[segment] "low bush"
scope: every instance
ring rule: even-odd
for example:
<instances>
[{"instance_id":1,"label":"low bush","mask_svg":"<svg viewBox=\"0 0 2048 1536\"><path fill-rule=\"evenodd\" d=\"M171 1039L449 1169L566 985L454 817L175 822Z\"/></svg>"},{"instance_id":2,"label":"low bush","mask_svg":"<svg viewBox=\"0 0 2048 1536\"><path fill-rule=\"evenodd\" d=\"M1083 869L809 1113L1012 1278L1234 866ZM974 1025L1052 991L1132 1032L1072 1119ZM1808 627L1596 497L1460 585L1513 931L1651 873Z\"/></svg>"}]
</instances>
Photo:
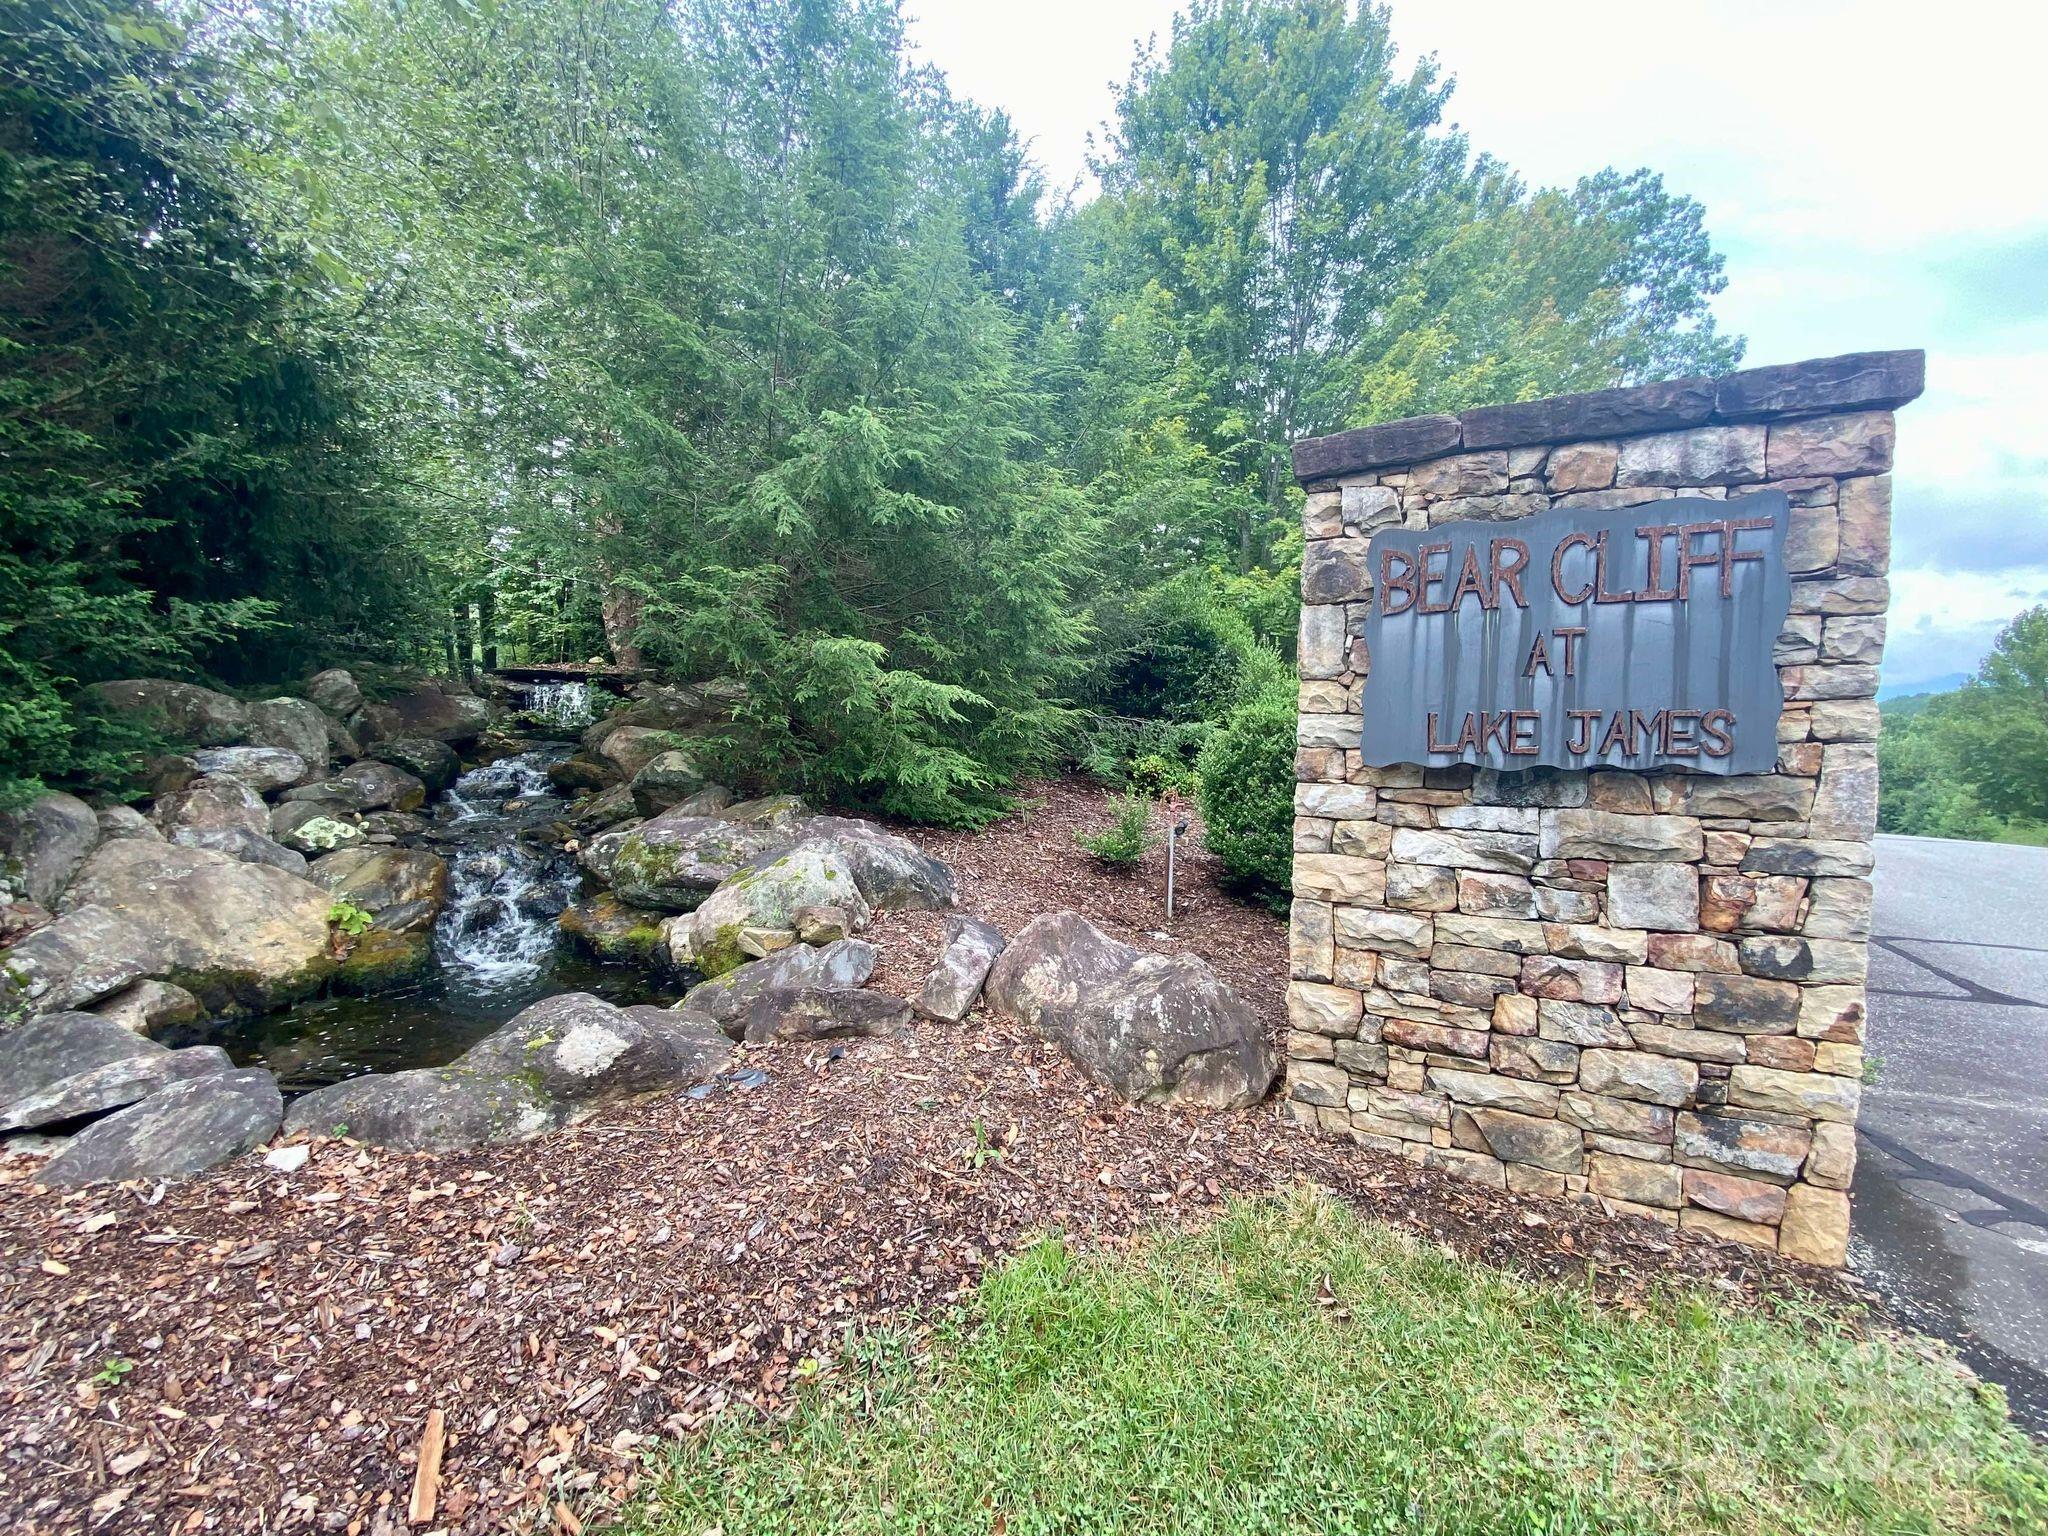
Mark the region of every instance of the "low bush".
<instances>
[{"instance_id":1,"label":"low bush","mask_svg":"<svg viewBox=\"0 0 2048 1536\"><path fill-rule=\"evenodd\" d=\"M1086 851L1102 862L1117 867L1128 867L1137 864L1156 840L1149 830L1151 804L1144 796L1133 793L1120 797L1116 803L1111 826L1098 834L1077 834L1077 842Z\"/></svg>"},{"instance_id":2,"label":"low bush","mask_svg":"<svg viewBox=\"0 0 2048 1536\"><path fill-rule=\"evenodd\" d=\"M1226 716L1203 750L1197 764L1197 794L1208 848L1217 855L1229 875L1277 909L1286 907L1291 883L1296 698L1291 687L1276 682Z\"/></svg>"}]
</instances>

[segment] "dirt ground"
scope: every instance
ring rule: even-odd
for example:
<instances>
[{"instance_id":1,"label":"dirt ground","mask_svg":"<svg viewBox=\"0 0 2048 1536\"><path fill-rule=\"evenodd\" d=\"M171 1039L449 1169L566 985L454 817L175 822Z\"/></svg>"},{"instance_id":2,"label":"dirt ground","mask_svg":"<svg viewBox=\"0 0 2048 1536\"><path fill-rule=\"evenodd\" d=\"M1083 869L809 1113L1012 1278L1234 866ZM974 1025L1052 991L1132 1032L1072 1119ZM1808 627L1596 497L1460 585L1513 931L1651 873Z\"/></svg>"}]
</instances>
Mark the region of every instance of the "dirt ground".
<instances>
[{"instance_id":1,"label":"dirt ground","mask_svg":"<svg viewBox=\"0 0 2048 1536\"><path fill-rule=\"evenodd\" d=\"M1311 1178L1377 1216L1473 1257L1624 1297L1679 1276L1740 1299L1798 1286L1853 1300L1845 1282L1740 1249L1554 1203L1521 1201L1377 1154L1303 1137L1266 1107L1197 1117L1121 1104L1029 1032L977 1010L962 1026L918 1025L910 1038L746 1049L747 1076L704 1096L656 1095L539 1141L448 1155L398 1155L327 1140L288 1175L253 1157L176 1186L42 1191L27 1160L0 1164L0 1517L17 1531L402 1531L429 1412L446 1420L435 1531L575 1530L636 1486L636 1449L736 1402L774 1410L797 1379L831 1365L854 1329L915 1322L968 1290L984 1267L1042 1232L1117 1246L1158 1223L1198 1220L1225 1199ZM1225 893L1206 854L1183 860L1186 892L1172 938L1153 938L1163 923L1163 851L1131 875L1101 871L1073 847L1073 830L1107 820L1100 790L1059 782L1031 787L1021 813L980 834L919 834L960 873L964 905L1013 932L1036 913L1072 906L1126 941L1204 953L1277 1030L1286 982L1284 925ZM884 914L872 934L885 956L875 984L907 991L921 980L943 922L932 914Z\"/></svg>"}]
</instances>

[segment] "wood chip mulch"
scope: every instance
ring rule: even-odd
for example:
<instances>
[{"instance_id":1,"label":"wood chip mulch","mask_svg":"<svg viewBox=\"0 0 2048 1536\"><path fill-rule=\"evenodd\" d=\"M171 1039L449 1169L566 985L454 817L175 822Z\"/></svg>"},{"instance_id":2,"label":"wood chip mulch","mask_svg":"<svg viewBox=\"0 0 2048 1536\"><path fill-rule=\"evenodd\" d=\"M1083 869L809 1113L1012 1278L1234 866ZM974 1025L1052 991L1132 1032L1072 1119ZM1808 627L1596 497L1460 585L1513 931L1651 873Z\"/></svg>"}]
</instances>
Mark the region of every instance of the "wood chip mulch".
<instances>
[{"instance_id":1,"label":"wood chip mulch","mask_svg":"<svg viewBox=\"0 0 2048 1536\"><path fill-rule=\"evenodd\" d=\"M586 1125L536 1141L460 1154L405 1156L324 1140L289 1174L253 1157L179 1185L43 1191L25 1159L0 1165L0 1518L14 1531L576 1531L637 1487L639 1449L733 1404L779 1409L797 1377L837 1358L856 1329L918 1321L963 1295L987 1265L1048 1230L1113 1248L1164 1222L1199 1221L1226 1199L1313 1179L1372 1215L1473 1258L1592 1288L1623 1303L1672 1277L1717 1286L1736 1302L1796 1288L1854 1301L1847 1283L1750 1252L1556 1203L1517 1200L1402 1161L1301 1136L1271 1108L1202 1117L1122 1105L1031 1033L977 1011L961 1027L921 1024L907 1038L746 1049L765 1082L622 1104ZM1071 905L1132 942L1153 929L1144 881L1090 872L1071 851L1071 826L1095 790L1052 784L1037 809L977 835L924 835L960 871L967 904L1012 932L1034 913ZM1231 901L1203 862L1174 941L1212 955L1266 1017L1284 990L1284 938L1275 919ZM878 928L893 985L915 985L939 927L929 915L891 914ZM418 1486L433 1486L433 1514L408 1524ZM438 1476L420 1476L421 1444L440 1448Z\"/></svg>"}]
</instances>

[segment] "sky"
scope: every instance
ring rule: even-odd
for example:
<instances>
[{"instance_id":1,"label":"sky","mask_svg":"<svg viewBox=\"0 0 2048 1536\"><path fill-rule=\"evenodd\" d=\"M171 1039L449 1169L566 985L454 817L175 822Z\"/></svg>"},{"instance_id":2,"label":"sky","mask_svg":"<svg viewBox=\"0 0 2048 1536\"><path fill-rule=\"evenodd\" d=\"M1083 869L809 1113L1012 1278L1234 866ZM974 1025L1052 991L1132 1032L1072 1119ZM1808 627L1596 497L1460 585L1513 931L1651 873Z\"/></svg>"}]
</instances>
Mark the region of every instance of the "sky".
<instances>
[{"instance_id":1,"label":"sky","mask_svg":"<svg viewBox=\"0 0 2048 1536\"><path fill-rule=\"evenodd\" d=\"M1972 671L2005 620L2048 597L2048 78L2048 6L2037 0L1858 0L1719 0L1711 6L1594 0L1392 0L1392 30L1407 59L1430 53L1457 82L1447 117L1533 185L1566 185L1603 166L1649 166L1703 205L1730 282L1715 304L1723 329L1746 336L1750 366L1876 349L1926 349L1928 391L1901 411L1894 488L1893 597L1884 675L1888 693ZM1086 176L1085 160L1140 39L1169 34L1173 0L906 0L914 46L949 75L955 93L1007 109L1057 186Z\"/></svg>"}]
</instances>

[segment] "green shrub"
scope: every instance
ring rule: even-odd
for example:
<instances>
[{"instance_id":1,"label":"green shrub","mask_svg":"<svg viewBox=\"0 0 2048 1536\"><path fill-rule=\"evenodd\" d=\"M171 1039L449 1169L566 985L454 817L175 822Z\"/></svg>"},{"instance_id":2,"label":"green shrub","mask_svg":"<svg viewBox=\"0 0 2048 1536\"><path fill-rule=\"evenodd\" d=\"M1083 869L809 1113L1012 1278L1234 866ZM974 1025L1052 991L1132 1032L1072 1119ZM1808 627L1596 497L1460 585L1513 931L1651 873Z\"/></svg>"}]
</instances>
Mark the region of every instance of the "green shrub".
<instances>
[{"instance_id":1,"label":"green shrub","mask_svg":"<svg viewBox=\"0 0 2048 1536\"><path fill-rule=\"evenodd\" d=\"M1114 819L1109 827L1099 834L1077 834L1077 842L1086 851L1105 863L1120 867L1134 866L1156 840L1149 830L1151 804L1144 796L1135 793L1122 796L1115 804Z\"/></svg>"},{"instance_id":2,"label":"green shrub","mask_svg":"<svg viewBox=\"0 0 2048 1536\"><path fill-rule=\"evenodd\" d=\"M1197 763L1197 796L1205 827L1205 841L1230 875L1276 907L1285 907L1291 880L1295 734L1295 698L1291 687L1275 684L1232 711L1217 728Z\"/></svg>"}]
</instances>

